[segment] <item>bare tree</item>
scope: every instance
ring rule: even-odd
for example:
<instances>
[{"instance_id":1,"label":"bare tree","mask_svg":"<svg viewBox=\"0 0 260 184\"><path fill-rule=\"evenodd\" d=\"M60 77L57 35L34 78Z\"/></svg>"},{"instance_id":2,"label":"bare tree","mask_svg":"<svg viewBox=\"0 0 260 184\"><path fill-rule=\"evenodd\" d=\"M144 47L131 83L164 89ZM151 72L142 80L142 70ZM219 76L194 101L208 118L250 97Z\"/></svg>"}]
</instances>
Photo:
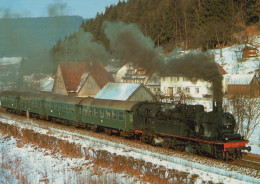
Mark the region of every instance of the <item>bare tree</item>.
<instances>
[{"instance_id":1,"label":"bare tree","mask_svg":"<svg viewBox=\"0 0 260 184\"><path fill-rule=\"evenodd\" d=\"M162 92L157 94L156 93L157 100L158 102L162 102L178 104L181 103L183 104L189 101L190 100L194 99L193 98L190 94L186 93L182 90L183 91L175 92L177 93L172 92L169 94L168 95Z\"/></svg>"},{"instance_id":2,"label":"bare tree","mask_svg":"<svg viewBox=\"0 0 260 184\"><path fill-rule=\"evenodd\" d=\"M245 114L247 120L247 124L245 133L244 135L246 139L249 139L251 135L252 135L256 128L260 123L260 99L258 98L246 98L245 101L245 106L244 108L246 109Z\"/></svg>"},{"instance_id":3,"label":"bare tree","mask_svg":"<svg viewBox=\"0 0 260 184\"><path fill-rule=\"evenodd\" d=\"M235 118L237 123L236 122L235 132L239 133L245 137L248 140L255 130L256 128L260 123L260 100L259 98L255 98L247 97L246 96L237 94L238 95L234 95L229 99L230 109Z\"/></svg>"}]
</instances>

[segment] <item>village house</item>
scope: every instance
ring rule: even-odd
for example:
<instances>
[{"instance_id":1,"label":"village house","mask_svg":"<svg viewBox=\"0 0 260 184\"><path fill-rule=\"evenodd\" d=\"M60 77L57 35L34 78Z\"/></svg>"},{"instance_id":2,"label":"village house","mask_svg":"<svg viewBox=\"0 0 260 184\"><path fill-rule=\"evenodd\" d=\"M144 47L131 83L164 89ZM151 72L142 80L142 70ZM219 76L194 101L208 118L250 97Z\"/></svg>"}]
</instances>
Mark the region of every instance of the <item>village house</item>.
<instances>
[{"instance_id":1,"label":"village house","mask_svg":"<svg viewBox=\"0 0 260 184\"><path fill-rule=\"evenodd\" d=\"M198 98L210 97L212 96L212 92L211 87L212 84L206 81L193 78L191 80L185 77L181 74L174 74L176 75L168 76L161 76L160 81L161 87L161 91L163 95L170 97L177 94L183 94L187 95L191 97ZM221 74L225 76L226 72L218 63L218 67ZM223 92L227 89L223 88ZM223 85L225 83L224 79L223 81Z\"/></svg>"},{"instance_id":2,"label":"village house","mask_svg":"<svg viewBox=\"0 0 260 184\"><path fill-rule=\"evenodd\" d=\"M108 82L113 81L112 76L106 71L101 63L95 62L63 62L58 65L53 88L52 93L57 94L63 95L84 96L89 96L94 97Z\"/></svg>"},{"instance_id":3,"label":"village house","mask_svg":"<svg viewBox=\"0 0 260 184\"><path fill-rule=\"evenodd\" d=\"M20 69L23 59L22 57L3 57L5 58L0 58L0 91L13 90L18 88L19 73Z\"/></svg>"},{"instance_id":4,"label":"village house","mask_svg":"<svg viewBox=\"0 0 260 184\"><path fill-rule=\"evenodd\" d=\"M119 65L121 64L118 62L112 62L112 63L108 65L105 67L107 71L107 72L111 74L115 80L115 82L119 82L134 83L141 83L146 84L150 76L147 73L143 68L138 67L134 67L134 65L130 62L123 65Z\"/></svg>"},{"instance_id":5,"label":"village house","mask_svg":"<svg viewBox=\"0 0 260 184\"><path fill-rule=\"evenodd\" d=\"M260 85L258 80L254 74L237 74L233 75L230 75L229 81L228 84L228 94L229 96L236 95L241 95L251 97L259 97L259 91Z\"/></svg>"},{"instance_id":6,"label":"village house","mask_svg":"<svg viewBox=\"0 0 260 184\"><path fill-rule=\"evenodd\" d=\"M155 95L160 95L161 93L161 86L160 77L158 73L153 73L148 80L146 84L146 87Z\"/></svg>"},{"instance_id":7,"label":"village house","mask_svg":"<svg viewBox=\"0 0 260 184\"><path fill-rule=\"evenodd\" d=\"M250 46L245 46L242 51L243 51L243 58L253 57L257 57L258 55L258 49L254 47Z\"/></svg>"},{"instance_id":8,"label":"village house","mask_svg":"<svg viewBox=\"0 0 260 184\"><path fill-rule=\"evenodd\" d=\"M156 99L154 94L147 88L141 83L122 83L110 82L106 84L103 89L98 92L98 94L93 98L98 99L118 100L123 101L155 101Z\"/></svg>"}]
</instances>

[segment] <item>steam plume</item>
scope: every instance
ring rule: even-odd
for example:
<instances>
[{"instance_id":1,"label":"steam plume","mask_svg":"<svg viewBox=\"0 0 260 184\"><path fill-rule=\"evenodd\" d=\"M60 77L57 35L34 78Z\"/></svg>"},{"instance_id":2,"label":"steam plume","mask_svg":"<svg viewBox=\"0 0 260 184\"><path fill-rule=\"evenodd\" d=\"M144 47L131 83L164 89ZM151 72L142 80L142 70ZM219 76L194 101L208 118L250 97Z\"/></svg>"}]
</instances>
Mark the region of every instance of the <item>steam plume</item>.
<instances>
[{"instance_id":1,"label":"steam plume","mask_svg":"<svg viewBox=\"0 0 260 184\"><path fill-rule=\"evenodd\" d=\"M50 4L48 7L48 15L51 17L58 16L62 16L66 15L67 5L66 3L57 3L53 4Z\"/></svg>"},{"instance_id":2,"label":"steam plume","mask_svg":"<svg viewBox=\"0 0 260 184\"><path fill-rule=\"evenodd\" d=\"M136 65L147 69L150 73L154 72L158 72L163 73L168 75L181 74L189 78L195 78L204 80L212 83L213 89L214 98L219 101L222 101L223 96L222 91L222 76L219 71L217 64L212 61L211 58L204 54L192 53L180 57L176 57L168 56L169 59L166 63L160 54L163 53L161 48L155 48L153 41L149 38L144 36L137 26L132 24L126 25L125 23L119 22L109 23L111 22L105 22L105 33L110 42L110 49L117 53L119 58L125 62L132 62Z\"/></svg>"},{"instance_id":3,"label":"steam plume","mask_svg":"<svg viewBox=\"0 0 260 184\"><path fill-rule=\"evenodd\" d=\"M138 27L133 24L126 24L122 22L116 22L112 23L108 22L105 22L105 36L109 39L110 43L110 49L114 51L118 54L119 59L124 62L133 62L135 65L140 66L145 68L149 71L153 71L160 62L159 55L163 51L161 47L155 47L153 41L149 37L145 37Z\"/></svg>"},{"instance_id":4,"label":"steam plume","mask_svg":"<svg viewBox=\"0 0 260 184\"><path fill-rule=\"evenodd\" d=\"M100 62L104 62L108 61L111 57L109 53L104 47L103 45L98 43L94 41L93 35L89 32L84 32L81 28L78 32L72 35L62 43L61 50L63 50L59 53L58 60L65 61L82 61L84 60L89 61Z\"/></svg>"},{"instance_id":5,"label":"steam plume","mask_svg":"<svg viewBox=\"0 0 260 184\"><path fill-rule=\"evenodd\" d=\"M1 16L0 17L3 18L17 18L21 16L21 15L17 13L13 13L9 8L2 9L4 8L0 8L0 12Z\"/></svg>"},{"instance_id":6,"label":"steam plume","mask_svg":"<svg viewBox=\"0 0 260 184\"><path fill-rule=\"evenodd\" d=\"M209 82L212 83L212 88L214 97L217 102L222 102L223 97L222 86L222 81L223 77L221 74L217 65L208 55L200 53L201 54L194 53L190 53L178 58L170 59L164 66L161 71L161 72L165 72L167 74L172 74L174 73L181 74L190 79L194 78L199 79L201 79Z\"/></svg>"}]
</instances>

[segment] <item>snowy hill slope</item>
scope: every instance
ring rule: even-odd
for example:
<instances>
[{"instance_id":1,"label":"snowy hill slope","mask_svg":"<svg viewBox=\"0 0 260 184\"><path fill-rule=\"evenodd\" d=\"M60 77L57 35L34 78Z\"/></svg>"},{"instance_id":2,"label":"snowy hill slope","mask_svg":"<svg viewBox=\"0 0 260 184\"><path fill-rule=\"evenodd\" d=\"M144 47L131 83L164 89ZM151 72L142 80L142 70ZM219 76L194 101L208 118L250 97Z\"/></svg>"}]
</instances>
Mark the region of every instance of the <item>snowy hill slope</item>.
<instances>
[{"instance_id":1,"label":"snowy hill slope","mask_svg":"<svg viewBox=\"0 0 260 184\"><path fill-rule=\"evenodd\" d=\"M211 50L210 53L214 54L215 58L215 61L219 64L225 69L228 74L244 74L255 73L255 70L259 69L260 61L260 55L257 56L259 57L253 57L245 59L242 59L242 49L246 46L243 44L239 45L236 45L222 49L222 58L221 55L221 49ZM254 45L247 44L247 46L255 46L260 52L260 35L259 35L255 37L254 41Z\"/></svg>"}]
</instances>

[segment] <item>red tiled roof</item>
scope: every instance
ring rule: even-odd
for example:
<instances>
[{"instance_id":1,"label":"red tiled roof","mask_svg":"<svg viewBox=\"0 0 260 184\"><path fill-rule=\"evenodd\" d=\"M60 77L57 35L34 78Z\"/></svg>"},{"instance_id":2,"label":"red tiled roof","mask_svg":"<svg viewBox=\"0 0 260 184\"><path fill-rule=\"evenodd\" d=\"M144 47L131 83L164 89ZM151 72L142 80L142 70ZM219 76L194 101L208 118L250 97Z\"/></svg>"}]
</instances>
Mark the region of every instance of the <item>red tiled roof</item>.
<instances>
[{"instance_id":1,"label":"red tiled roof","mask_svg":"<svg viewBox=\"0 0 260 184\"><path fill-rule=\"evenodd\" d=\"M228 74L227 73L221 65L217 64L220 72L222 75Z\"/></svg>"},{"instance_id":2,"label":"red tiled roof","mask_svg":"<svg viewBox=\"0 0 260 184\"><path fill-rule=\"evenodd\" d=\"M64 81L67 91L75 91L77 90L81 80L83 74L86 73L90 74L92 76L99 86L101 88L108 82L113 80L112 76L106 71L101 63L93 62L63 62L59 64Z\"/></svg>"}]
</instances>

